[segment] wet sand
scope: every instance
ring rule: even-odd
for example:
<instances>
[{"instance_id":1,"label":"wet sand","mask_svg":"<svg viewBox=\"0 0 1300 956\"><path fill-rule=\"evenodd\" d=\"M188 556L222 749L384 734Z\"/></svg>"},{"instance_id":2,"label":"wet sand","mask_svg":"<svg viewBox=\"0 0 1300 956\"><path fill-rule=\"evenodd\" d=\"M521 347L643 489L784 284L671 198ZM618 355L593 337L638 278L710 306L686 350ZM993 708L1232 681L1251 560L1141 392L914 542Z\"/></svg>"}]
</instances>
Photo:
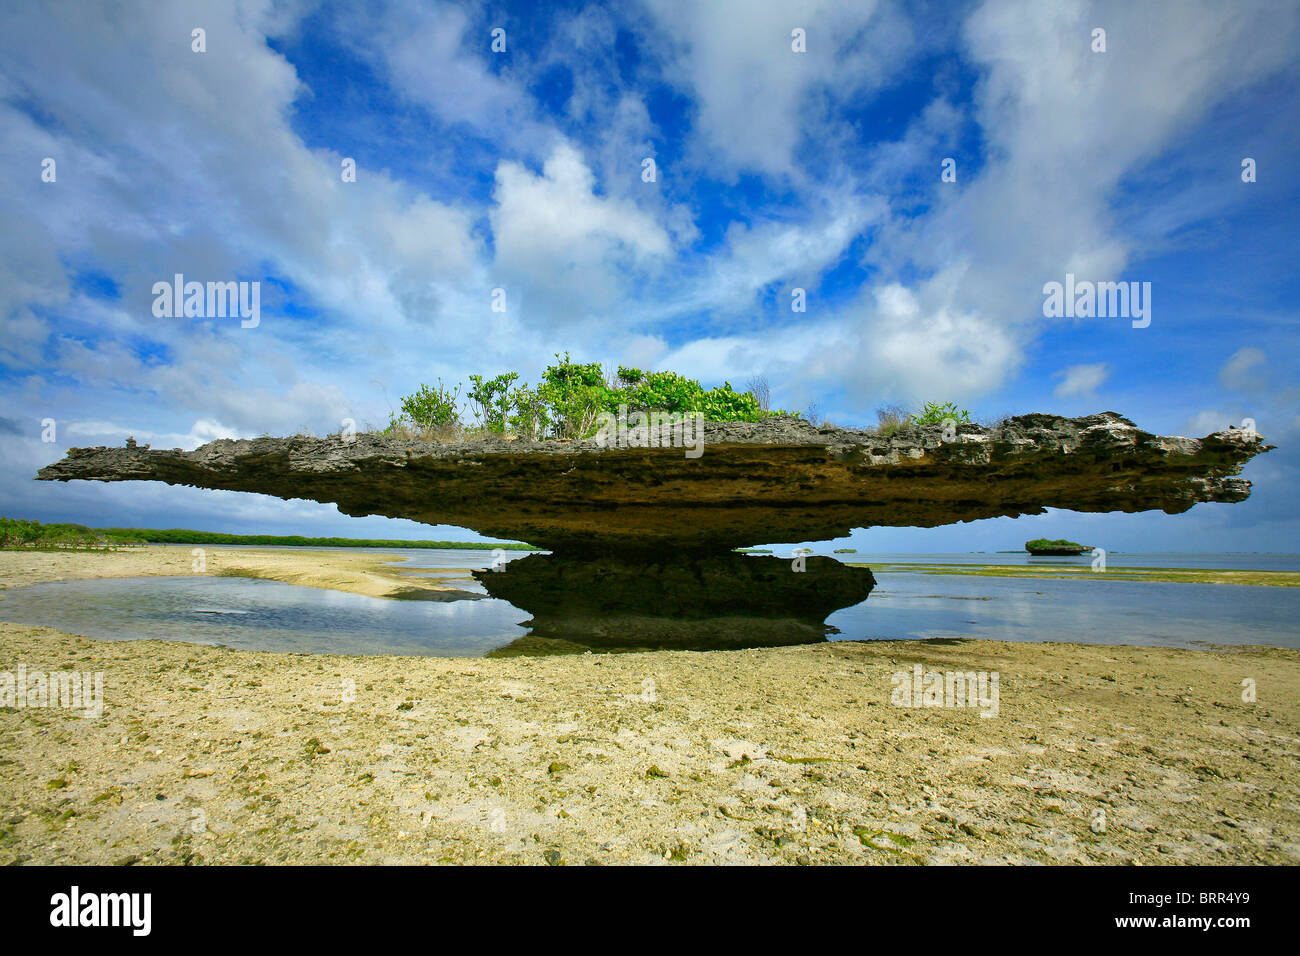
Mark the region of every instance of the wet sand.
<instances>
[{"instance_id":1,"label":"wet sand","mask_svg":"<svg viewBox=\"0 0 1300 956\"><path fill-rule=\"evenodd\" d=\"M439 569L426 568L410 569L414 574L399 570L406 557L388 552L329 550L277 550L183 545L152 545L115 551L0 551L0 599L5 588L57 580L162 575L229 575L262 578L297 585L350 592L373 597L412 596L413 591L440 592L455 590L455 579L416 577ZM485 552L481 555L484 568L491 564L491 555ZM455 568L455 575L467 579L468 571Z\"/></svg>"},{"instance_id":2,"label":"wet sand","mask_svg":"<svg viewBox=\"0 0 1300 956\"><path fill-rule=\"evenodd\" d=\"M0 670L103 672L104 711L98 718L56 707L0 707L0 863L872 863L1300 863L1300 651L1274 649L1196 650L982 641L842 642L774 649L497 659L354 657L243 652L171 642L105 642L19 624L0 624ZM430 584L383 568L380 554L208 550L209 568L248 569L294 583L353 590ZM111 554L0 553L0 585L11 586L64 577L191 573L189 547ZM925 669L998 672L999 716L983 719L978 709L893 707L894 674ZM1258 700L1242 700L1244 679L1255 681Z\"/></svg>"}]
</instances>

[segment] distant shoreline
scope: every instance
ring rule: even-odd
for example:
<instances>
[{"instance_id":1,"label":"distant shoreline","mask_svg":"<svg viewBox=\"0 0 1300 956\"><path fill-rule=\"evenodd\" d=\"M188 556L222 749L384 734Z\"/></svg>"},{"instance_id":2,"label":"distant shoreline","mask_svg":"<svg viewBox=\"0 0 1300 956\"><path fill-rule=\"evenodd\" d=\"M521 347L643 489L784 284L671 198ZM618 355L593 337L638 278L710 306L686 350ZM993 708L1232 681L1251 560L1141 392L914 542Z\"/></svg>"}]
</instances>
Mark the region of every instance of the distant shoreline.
<instances>
[{"instance_id":1,"label":"distant shoreline","mask_svg":"<svg viewBox=\"0 0 1300 956\"><path fill-rule=\"evenodd\" d=\"M402 558L378 554L304 549L291 551L226 549L212 550L197 558L185 545L163 545L114 551L72 550L0 550L0 595L8 588L53 581L91 578L190 575L245 577L385 598L440 600L465 593L453 581L453 577L470 578L468 568L448 569L456 575L438 579L421 576L430 568L410 568Z\"/></svg>"},{"instance_id":2,"label":"distant shoreline","mask_svg":"<svg viewBox=\"0 0 1300 956\"><path fill-rule=\"evenodd\" d=\"M208 544L319 547L431 549L538 551L545 550L523 542L484 542L384 539L357 539L337 537L310 537L294 535L248 535L175 529L100 528L95 530L105 535L125 540L151 544Z\"/></svg>"},{"instance_id":3,"label":"distant shoreline","mask_svg":"<svg viewBox=\"0 0 1300 956\"><path fill-rule=\"evenodd\" d=\"M846 562L852 566L870 567L875 574L907 572L937 575L1008 577L1044 580L1093 580L1244 585L1253 586L1300 587L1300 572L1253 569L1131 567L1115 566L1099 573L1081 565L1045 565L1035 566L920 563L912 564L888 562L882 563Z\"/></svg>"}]
</instances>

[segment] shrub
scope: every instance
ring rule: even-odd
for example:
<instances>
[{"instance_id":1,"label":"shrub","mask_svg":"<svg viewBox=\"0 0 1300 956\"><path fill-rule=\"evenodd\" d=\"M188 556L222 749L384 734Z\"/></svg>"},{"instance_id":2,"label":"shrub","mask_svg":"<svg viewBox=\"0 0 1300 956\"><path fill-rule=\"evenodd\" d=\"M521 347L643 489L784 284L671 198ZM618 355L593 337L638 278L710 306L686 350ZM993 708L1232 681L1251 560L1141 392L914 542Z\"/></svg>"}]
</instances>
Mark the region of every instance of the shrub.
<instances>
[{"instance_id":1,"label":"shrub","mask_svg":"<svg viewBox=\"0 0 1300 956\"><path fill-rule=\"evenodd\" d=\"M676 413L703 410L699 407L703 402L704 391L698 381L689 379L675 372L644 372L639 369L620 367L617 387L609 391L606 410L616 411L619 404L627 404L630 409L639 410L656 409Z\"/></svg>"},{"instance_id":2,"label":"shrub","mask_svg":"<svg viewBox=\"0 0 1300 956\"><path fill-rule=\"evenodd\" d=\"M1086 549L1089 547L1066 539L1045 539L1041 538L1025 542L1025 548L1027 551L1057 548Z\"/></svg>"},{"instance_id":3,"label":"shrub","mask_svg":"<svg viewBox=\"0 0 1300 956\"><path fill-rule=\"evenodd\" d=\"M563 357L556 353L557 362L544 370L542 383L537 390L539 399L548 407L551 428L557 437L573 439L586 438L594 431L596 420L607 403L607 395L610 390L604 379L602 367L599 363L581 364L573 363L567 351Z\"/></svg>"},{"instance_id":4,"label":"shrub","mask_svg":"<svg viewBox=\"0 0 1300 956\"><path fill-rule=\"evenodd\" d=\"M490 431L500 434L505 432L511 412L515 404L516 394L510 387L519 377L518 373L511 372L499 375L485 382L481 375L469 375L472 387L467 393L478 421Z\"/></svg>"},{"instance_id":5,"label":"shrub","mask_svg":"<svg viewBox=\"0 0 1300 956\"><path fill-rule=\"evenodd\" d=\"M540 439L551 425L550 410L538 390L531 388L526 384L515 391L513 397L513 412L509 419L509 427L516 434L522 435L532 440Z\"/></svg>"},{"instance_id":6,"label":"shrub","mask_svg":"<svg viewBox=\"0 0 1300 956\"><path fill-rule=\"evenodd\" d=\"M757 421L774 413L765 410L753 391L737 392L729 382L707 391L697 381L671 371L647 372L633 368L619 367L617 387L609 390L604 410L615 412L621 403L633 410L660 410L678 414L700 412L707 421Z\"/></svg>"},{"instance_id":7,"label":"shrub","mask_svg":"<svg viewBox=\"0 0 1300 956\"><path fill-rule=\"evenodd\" d=\"M427 429L442 428L459 424L459 413L456 405L460 390L459 384L454 390L447 390L439 378L437 388L432 388L423 384L417 392L401 399L401 406L405 417L420 428Z\"/></svg>"},{"instance_id":8,"label":"shrub","mask_svg":"<svg viewBox=\"0 0 1300 956\"><path fill-rule=\"evenodd\" d=\"M466 392L476 419L485 430L498 434L512 433L536 439L548 436L580 440L592 436L602 412L617 413L621 404L635 411L656 410L679 414L700 413L708 421L758 421L769 416L793 413L767 410L766 381L758 380L760 387L752 381L748 391L738 393L729 382L705 391L698 381L670 371L648 371L619 365L615 379L606 381L601 363L574 363L567 351L545 370L536 389L524 384L514 388L519 373L503 373L489 380L480 375L470 375L471 388ZM403 415L394 417L383 432L392 435L409 433L408 423L426 439L428 432L460 427L456 403L461 387L449 391L440 380L436 389L423 384L418 392L402 399Z\"/></svg>"},{"instance_id":9,"label":"shrub","mask_svg":"<svg viewBox=\"0 0 1300 956\"><path fill-rule=\"evenodd\" d=\"M21 548L89 548L110 547L114 545L133 543L125 534L104 533L83 525L63 523L43 524L38 521L0 517L0 548L12 549Z\"/></svg>"},{"instance_id":10,"label":"shrub","mask_svg":"<svg viewBox=\"0 0 1300 956\"><path fill-rule=\"evenodd\" d=\"M911 416L909 409L904 405L897 403L892 403L877 407L875 411L877 419L877 433L887 437L893 435L910 420Z\"/></svg>"},{"instance_id":11,"label":"shrub","mask_svg":"<svg viewBox=\"0 0 1300 956\"><path fill-rule=\"evenodd\" d=\"M948 420L952 420L958 423L969 423L970 419L968 410L959 410L954 403L949 402L944 404L934 403L926 403L923 410L920 414L913 413L908 420L908 424L926 425L941 424Z\"/></svg>"},{"instance_id":12,"label":"shrub","mask_svg":"<svg viewBox=\"0 0 1300 956\"><path fill-rule=\"evenodd\" d=\"M757 398L750 392L736 392L729 382L724 382L722 386L703 393L701 406L694 410L702 411L706 420L715 421L758 421L772 414L763 411Z\"/></svg>"}]
</instances>

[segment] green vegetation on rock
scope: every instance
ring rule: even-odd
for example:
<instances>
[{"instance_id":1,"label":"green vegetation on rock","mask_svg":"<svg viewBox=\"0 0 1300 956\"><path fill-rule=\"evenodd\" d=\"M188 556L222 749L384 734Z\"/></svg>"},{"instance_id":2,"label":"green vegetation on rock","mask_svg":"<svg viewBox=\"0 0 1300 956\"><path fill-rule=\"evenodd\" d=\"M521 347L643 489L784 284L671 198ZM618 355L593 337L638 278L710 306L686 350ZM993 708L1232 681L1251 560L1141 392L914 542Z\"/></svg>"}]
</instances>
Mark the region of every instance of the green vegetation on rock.
<instances>
[{"instance_id":1,"label":"green vegetation on rock","mask_svg":"<svg viewBox=\"0 0 1300 956\"><path fill-rule=\"evenodd\" d=\"M946 421L953 421L957 423L970 423L969 411L958 409L954 403L950 402L941 404L932 402L925 405L921 413L913 413L908 420L909 424L923 425L942 424Z\"/></svg>"},{"instance_id":2,"label":"green vegetation on rock","mask_svg":"<svg viewBox=\"0 0 1300 956\"><path fill-rule=\"evenodd\" d=\"M1081 544L1064 539L1050 539L1040 538L1025 542L1025 550L1032 552L1046 550L1073 550L1084 551L1091 550L1091 546Z\"/></svg>"},{"instance_id":3,"label":"green vegetation on rock","mask_svg":"<svg viewBox=\"0 0 1300 956\"><path fill-rule=\"evenodd\" d=\"M454 390L445 389L440 378L436 389L424 384L414 394L404 397L401 401L404 416L420 427L434 429L452 426L458 422L457 399L461 388L458 384Z\"/></svg>"},{"instance_id":4,"label":"green vegetation on rock","mask_svg":"<svg viewBox=\"0 0 1300 956\"><path fill-rule=\"evenodd\" d=\"M418 433L420 437L441 437L473 427L486 433L530 438L585 439L593 434L602 413L616 414L622 405L632 412L655 410L677 414L701 413L706 421L755 421L774 416L798 417L799 412L769 411L754 390L739 392L728 382L706 391L698 381L671 371L648 371L620 365L614 376L607 376L600 363L575 363L567 352L544 370L541 382L534 389L526 382L516 386L520 374L511 371L488 379L481 375L470 375L470 388L465 392L475 423L469 427L461 421L457 401L461 387L422 385L417 393L401 398L402 414L393 416L383 433L392 434Z\"/></svg>"}]
</instances>

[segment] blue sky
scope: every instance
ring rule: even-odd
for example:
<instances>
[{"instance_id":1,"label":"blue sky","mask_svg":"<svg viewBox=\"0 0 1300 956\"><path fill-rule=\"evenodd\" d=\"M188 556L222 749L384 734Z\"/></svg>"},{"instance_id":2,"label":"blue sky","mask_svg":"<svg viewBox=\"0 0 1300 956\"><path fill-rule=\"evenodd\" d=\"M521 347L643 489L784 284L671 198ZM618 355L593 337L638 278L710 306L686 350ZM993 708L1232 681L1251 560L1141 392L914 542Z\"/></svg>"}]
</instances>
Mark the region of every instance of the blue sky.
<instances>
[{"instance_id":1,"label":"blue sky","mask_svg":"<svg viewBox=\"0 0 1300 956\"><path fill-rule=\"evenodd\" d=\"M1256 492L1244 505L1202 505L1181 516L1055 514L945 528L859 530L851 542L864 551L1001 550L1046 533L1122 550L1296 551L1300 384L1296 375L1300 5L1275 3L805 2L627 2L612 10L590 3L301 2L46 4L19 1L0 11L0 159L7 174L0 196L0 514L101 524L386 537L473 537L386 518L348 519L327 505L161 486L33 483L32 474L70 447L138 441L190 449L212 438L336 431L344 418L381 425L399 398L423 383L515 369L532 382L557 351L588 361L674 369L711 385L765 375L777 406L817 410L835 424L870 424L880 403L955 400L979 420L1011 413L1119 411L1150 431L1198 436L1250 418L1278 449L1246 467ZM1090 280L1151 282L1152 324L1139 330L1124 318L1045 319L1042 286L1069 272ZM153 316L152 284L180 272L192 280L261 282L261 323ZM506 289L507 312L490 310L494 288ZM945 157L956 161L957 182L940 181ZM357 182L342 182L343 159L356 160ZM793 289L806 290L806 312L790 310ZM56 441L42 442L42 419L57 421ZM206 31L206 53L192 50L192 29ZM44 158L56 160L56 181L41 181ZM1256 182L1241 181L1245 157L1256 161ZM490 49L495 28L505 30L505 52ZM792 30L805 33L806 52L792 50Z\"/></svg>"}]
</instances>

